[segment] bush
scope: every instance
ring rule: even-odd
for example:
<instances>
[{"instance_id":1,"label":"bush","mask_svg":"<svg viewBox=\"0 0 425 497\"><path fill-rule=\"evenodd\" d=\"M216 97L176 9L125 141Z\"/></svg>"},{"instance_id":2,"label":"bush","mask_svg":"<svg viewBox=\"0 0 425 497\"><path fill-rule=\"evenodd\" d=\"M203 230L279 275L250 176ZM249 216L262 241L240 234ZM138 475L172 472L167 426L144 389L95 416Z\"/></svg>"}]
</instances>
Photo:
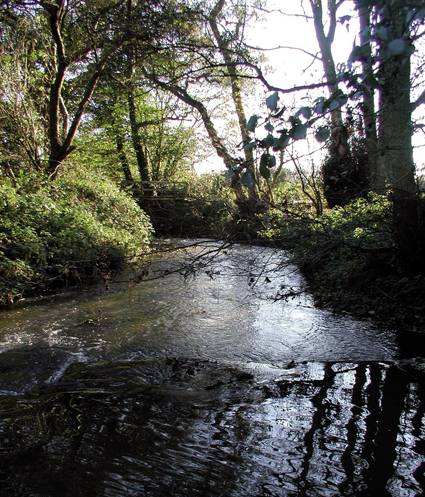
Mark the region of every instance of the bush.
<instances>
[{"instance_id":1,"label":"bush","mask_svg":"<svg viewBox=\"0 0 425 497\"><path fill-rule=\"evenodd\" d=\"M104 270L117 269L127 257L140 253L143 245L149 241L152 231L149 219L129 196L121 191L109 179L101 179L82 170L65 176L54 182L43 182L27 176L14 187L4 178L0 184L0 303L12 302L16 297L33 291L92 278L100 268Z\"/></svg>"},{"instance_id":2,"label":"bush","mask_svg":"<svg viewBox=\"0 0 425 497\"><path fill-rule=\"evenodd\" d=\"M213 236L219 238L223 237L232 220L231 216L234 209L234 195L230 188L227 184L224 175L216 174L208 174L200 176L194 176L182 183L166 185L157 191L157 195L149 205L148 210L157 233L175 236Z\"/></svg>"},{"instance_id":3,"label":"bush","mask_svg":"<svg viewBox=\"0 0 425 497\"><path fill-rule=\"evenodd\" d=\"M271 223L261 234L264 238L279 239L281 244L291 250L294 260L306 276L314 292L318 303L327 304L338 310L348 310L360 315L368 305L372 305L378 291L376 287L380 285L385 289L385 284L381 282L387 278L393 278L397 271L392 230L391 202L384 196L372 194L365 198L361 198L343 207L335 208L319 217L302 216L294 218L285 218L277 212L270 218Z\"/></svg>"}]
</instances>

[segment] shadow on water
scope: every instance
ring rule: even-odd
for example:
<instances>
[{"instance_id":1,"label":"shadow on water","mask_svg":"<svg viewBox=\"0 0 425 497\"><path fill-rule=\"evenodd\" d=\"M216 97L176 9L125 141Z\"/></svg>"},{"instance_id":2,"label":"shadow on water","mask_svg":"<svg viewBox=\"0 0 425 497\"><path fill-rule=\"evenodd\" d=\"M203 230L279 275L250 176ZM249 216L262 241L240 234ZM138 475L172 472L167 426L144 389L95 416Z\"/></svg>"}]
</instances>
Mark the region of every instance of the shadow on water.
<instances>
[{"instance_id":1,"label":"shadow on water","mask_svg":"<svg viewBox=\"0 0 425 497\"><path fill-rule=\"evenodd\" d=\"M71 365L59 384L40 387L25 397L0 397L0 494L13 497L90 496L327 496L419 496L423 491L424 445L424 391L409 374L391 364L377 363L299 363L265 373L250 366L180 359L146 359L141 361Z\"/></svg>"},{"instance_id":2,"label":"shadow on water","mask_svg":"<svg viewBox=\"0 0 425 497\"><path fill-rule=\"evenodd\" d=\"M0 326L0 497L278 497L353 496L364 497L419 497L425 493L424 380L419 374L395 365L401 355L393 332L314 308L310 295L294 291L294 299L274 301L274 295L303 286L299 273L287 263L284 252L237 246L231 253L223 254L189 282L175 273L167 279L147 281L136 287L118 286L111 292L86 292L67 300L55 301L3 314ZM166 263L171 270L182 261L172 258Z\"/></svg>"}]
</instances>

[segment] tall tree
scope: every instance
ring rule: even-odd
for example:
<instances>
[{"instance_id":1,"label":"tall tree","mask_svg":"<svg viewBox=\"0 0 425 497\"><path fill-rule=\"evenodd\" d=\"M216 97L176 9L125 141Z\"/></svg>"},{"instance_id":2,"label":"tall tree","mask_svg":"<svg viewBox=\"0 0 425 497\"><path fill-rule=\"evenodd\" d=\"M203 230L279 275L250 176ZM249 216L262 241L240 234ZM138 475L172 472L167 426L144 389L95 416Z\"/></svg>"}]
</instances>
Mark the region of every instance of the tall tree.
<instances>
[{"instance_id":1,"label":"tall tree","mask_svg":"<svg viewBox=\"0 0 425 497\"><path fill-rule=\"evenodd\" d=\"M361 56L360 58L362 69L361 81L360 86L362 97L361 111L363 119L364 135L366 148L369 185L372 190L381 191L383 186L379 178L378 161L377 124L375 109L375 89L376 85L373 66L374 62L371 39L372 27L372 4L367 0L355 0L355 5L358 13L360 30L359 35Z\"/></svg>"},{"instance_id":2,"label":"tall tree","mask_svg":"<svg viewBox=\"0 0 425 497\"><path fill-rule=\"evenodd\" d=\"M246 145L250 142L250 138L242 93L241 77L238 73L238 46L243 40L243 35L247 13L245 9L236 13L234 32L224 31L220 31L220 22L225 15L223 10L227 1L223 0L218 0L215 4L210 13L208 19L215 43L222 57L227 77L229 78L230 82L232 98L239 126L242 143ZM252 178L256 179L255 161L253 148L244 145L243 150L245 158L245 168ZM258 202L257 184L254 180L248 189L251 202Z\"/></svg>"},{"instance_id":3,"label":"tall tree","mask_svg":"<svg viewBox=\"0 0 425 497\"><path fill-rule=\"evenodd\" d=\"M411 101L411 55L414 50L413 44L415 24L421 24L423 13L423 3L418 1L407 2L403 0L378 0L375 5L377 13L378 57L379 64L377 77L379 84L379 97L378 138L379 158L378 163L379 171L378 175L393 191L394 212L397 241L404 261L417 266L423 266L421 251L424 246L423 239L418 239L419 229L417 191L412 143L412 112L414 105Z\"/></svg>"},{"instance_id":4,"label":"tall tree","mask_svg":"<svg viewBox=\"0 0 425 497\"><path fill-rule=\"evenodd\" d=\"M324 166L323 175L325 194L329 206L343 205L353 199L349 192L352 190L350 165L350 158L349 133L343 119L341 106L336 106L330 111L331 127L331 135L329 149L329 156ZM334 42L337 24L337 11L344 0L328 0L327 5L328 30L325 29L325 14L322 0L309 0L313 17L316 36L320 49L324 75L330 97L335 98L342 93L332 50L332 46Z\"/></svg>"},{"instance_id":5,"label":"tall tree","mask_svg":"<svg viewBox=\"0 0 425 497\"><path fill-rule=\"evenodd\" d=\"M111 30L111 16L118 15L116 4L112 2L107 2L106 6L94 8L75 2L63 0L41 0L40 5L45 13L54 50L50 68L52 77L50 88L48 111L49 126L48 131L50 146L48 165L48 171L52 179L56 177L63 162L74 149L73 142L83 115L106 66L109 60L123 44L125 40L122 31ZM77 66L85 68L85 80L81 97L75 106L74 112L70 115L64 92L64 86L70 74Z\"/></svg>"},{"instance_id":6,"label":"tall tree","mask_svg":"<svg viewBox=\"0 0 425 497\"><path fill-rule=\"evenodd\" d=\"M180 40L178 54L172 59L164 59L144 60L142 64L145 77L154 85L170 92L199 114L212 145L228 170L241 212L248 212L258 208L258 180L252 148L240 146L250 141L242 93L242 82L246 75L241 72L247 61L241 55L242 41L245 35L246 2L216 0L210 5L208 1L201 5L195 12L192 23L194 27L189 35ZM212 95L217 92L218 87L221 99L229 94L234 110L234 114L238 123L239 147L232 146L227 137L221 135L211 110Z\"/></svg>"}]
</instances>

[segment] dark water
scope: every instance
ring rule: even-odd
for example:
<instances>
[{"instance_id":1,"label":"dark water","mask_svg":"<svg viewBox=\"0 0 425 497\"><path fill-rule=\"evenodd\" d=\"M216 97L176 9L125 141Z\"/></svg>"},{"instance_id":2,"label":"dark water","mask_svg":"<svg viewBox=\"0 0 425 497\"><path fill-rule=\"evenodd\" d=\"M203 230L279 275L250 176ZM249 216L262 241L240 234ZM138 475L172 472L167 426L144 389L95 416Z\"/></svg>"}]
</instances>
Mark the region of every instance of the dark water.
<instances>
[{"instance_id":1,"label":"dark water","mask_svg":"<svg viewBox=\"0 0 425 497\"><path fill-rule=\"evenodd\" d=\"M185 256L172 255L150 268L146 281L136 285L118 281L111 290L95 289L73 297L1 314L0 330L0 496L112 496L378 496L423 496L425 479L424 384L412 358L403 358L394 333L314 308L311 297L299 291L304 283L295 269L287 264L284 253L262 248L237 247L225 254L212 253L198 261L193 259L199 250ZM173 274L164 279L154 279L163 268ZM289 293L293 298L278 298Z\"/></svg>"}]
</instances>

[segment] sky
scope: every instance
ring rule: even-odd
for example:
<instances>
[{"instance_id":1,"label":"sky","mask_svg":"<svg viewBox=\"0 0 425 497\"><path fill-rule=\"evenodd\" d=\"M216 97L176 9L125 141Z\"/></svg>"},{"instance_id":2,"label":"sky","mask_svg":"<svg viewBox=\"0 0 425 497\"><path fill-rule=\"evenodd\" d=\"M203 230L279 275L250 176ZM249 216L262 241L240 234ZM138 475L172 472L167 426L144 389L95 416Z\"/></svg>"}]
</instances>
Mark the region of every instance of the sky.
<instances>
[{"instance_id":1,"label":"sky","mask_svg":"<svg viewBox=\"0 0 425 497\"><path fill-rule=\"evenodd\" d=\"M285 11L286 16L276 11L264 15L264 20L249 24L247 32L247 38L250 45L267 49L260 51L266 59L264 63L264 71L270 83L282 88L291 87L296 85L320 81L323 75L321 62L317 60L312 63L312 57L302 51L318 53L318 46L312 21L308 21L304 18L296 16L303 13L300 0L268 0L266 8L270 11L281 9ZM338 24L335 41L333 47L333 53L336 63L342 63L346 62L357 36L358 29L355 14L352 10L353 2L347 1L343 10L338 11L338 16L353 15L351 21L347 24ZM209 158L201 162L196 168L197 172L202 173L224 169L221 160L212 154ZM413 139L414 146L420 146L414 149L414 158L418 168L425 166L425 148L419 145L425 145L425 137L418 134ZM257 94L254 98L246 100L247 115L265 111L265 104ZM288 96L282 97L284 104L286 98L289 107L295 98L300 98L305 94L299 93L296 97ZM299 154L307 153L307 143L298 144ZM304 1L305 13L310 14L308 1ZM319 148L317 143L310 143L312 149ZM317 161L321 161L321 153L317 153ZM277 47L283 47L275 50L269 50ZM302 106L302 101L298 100L298 104ZM223 129L224 124L218 126ZM315 94L318 96L324 92Z\"/></svg>"}]
</instances>

